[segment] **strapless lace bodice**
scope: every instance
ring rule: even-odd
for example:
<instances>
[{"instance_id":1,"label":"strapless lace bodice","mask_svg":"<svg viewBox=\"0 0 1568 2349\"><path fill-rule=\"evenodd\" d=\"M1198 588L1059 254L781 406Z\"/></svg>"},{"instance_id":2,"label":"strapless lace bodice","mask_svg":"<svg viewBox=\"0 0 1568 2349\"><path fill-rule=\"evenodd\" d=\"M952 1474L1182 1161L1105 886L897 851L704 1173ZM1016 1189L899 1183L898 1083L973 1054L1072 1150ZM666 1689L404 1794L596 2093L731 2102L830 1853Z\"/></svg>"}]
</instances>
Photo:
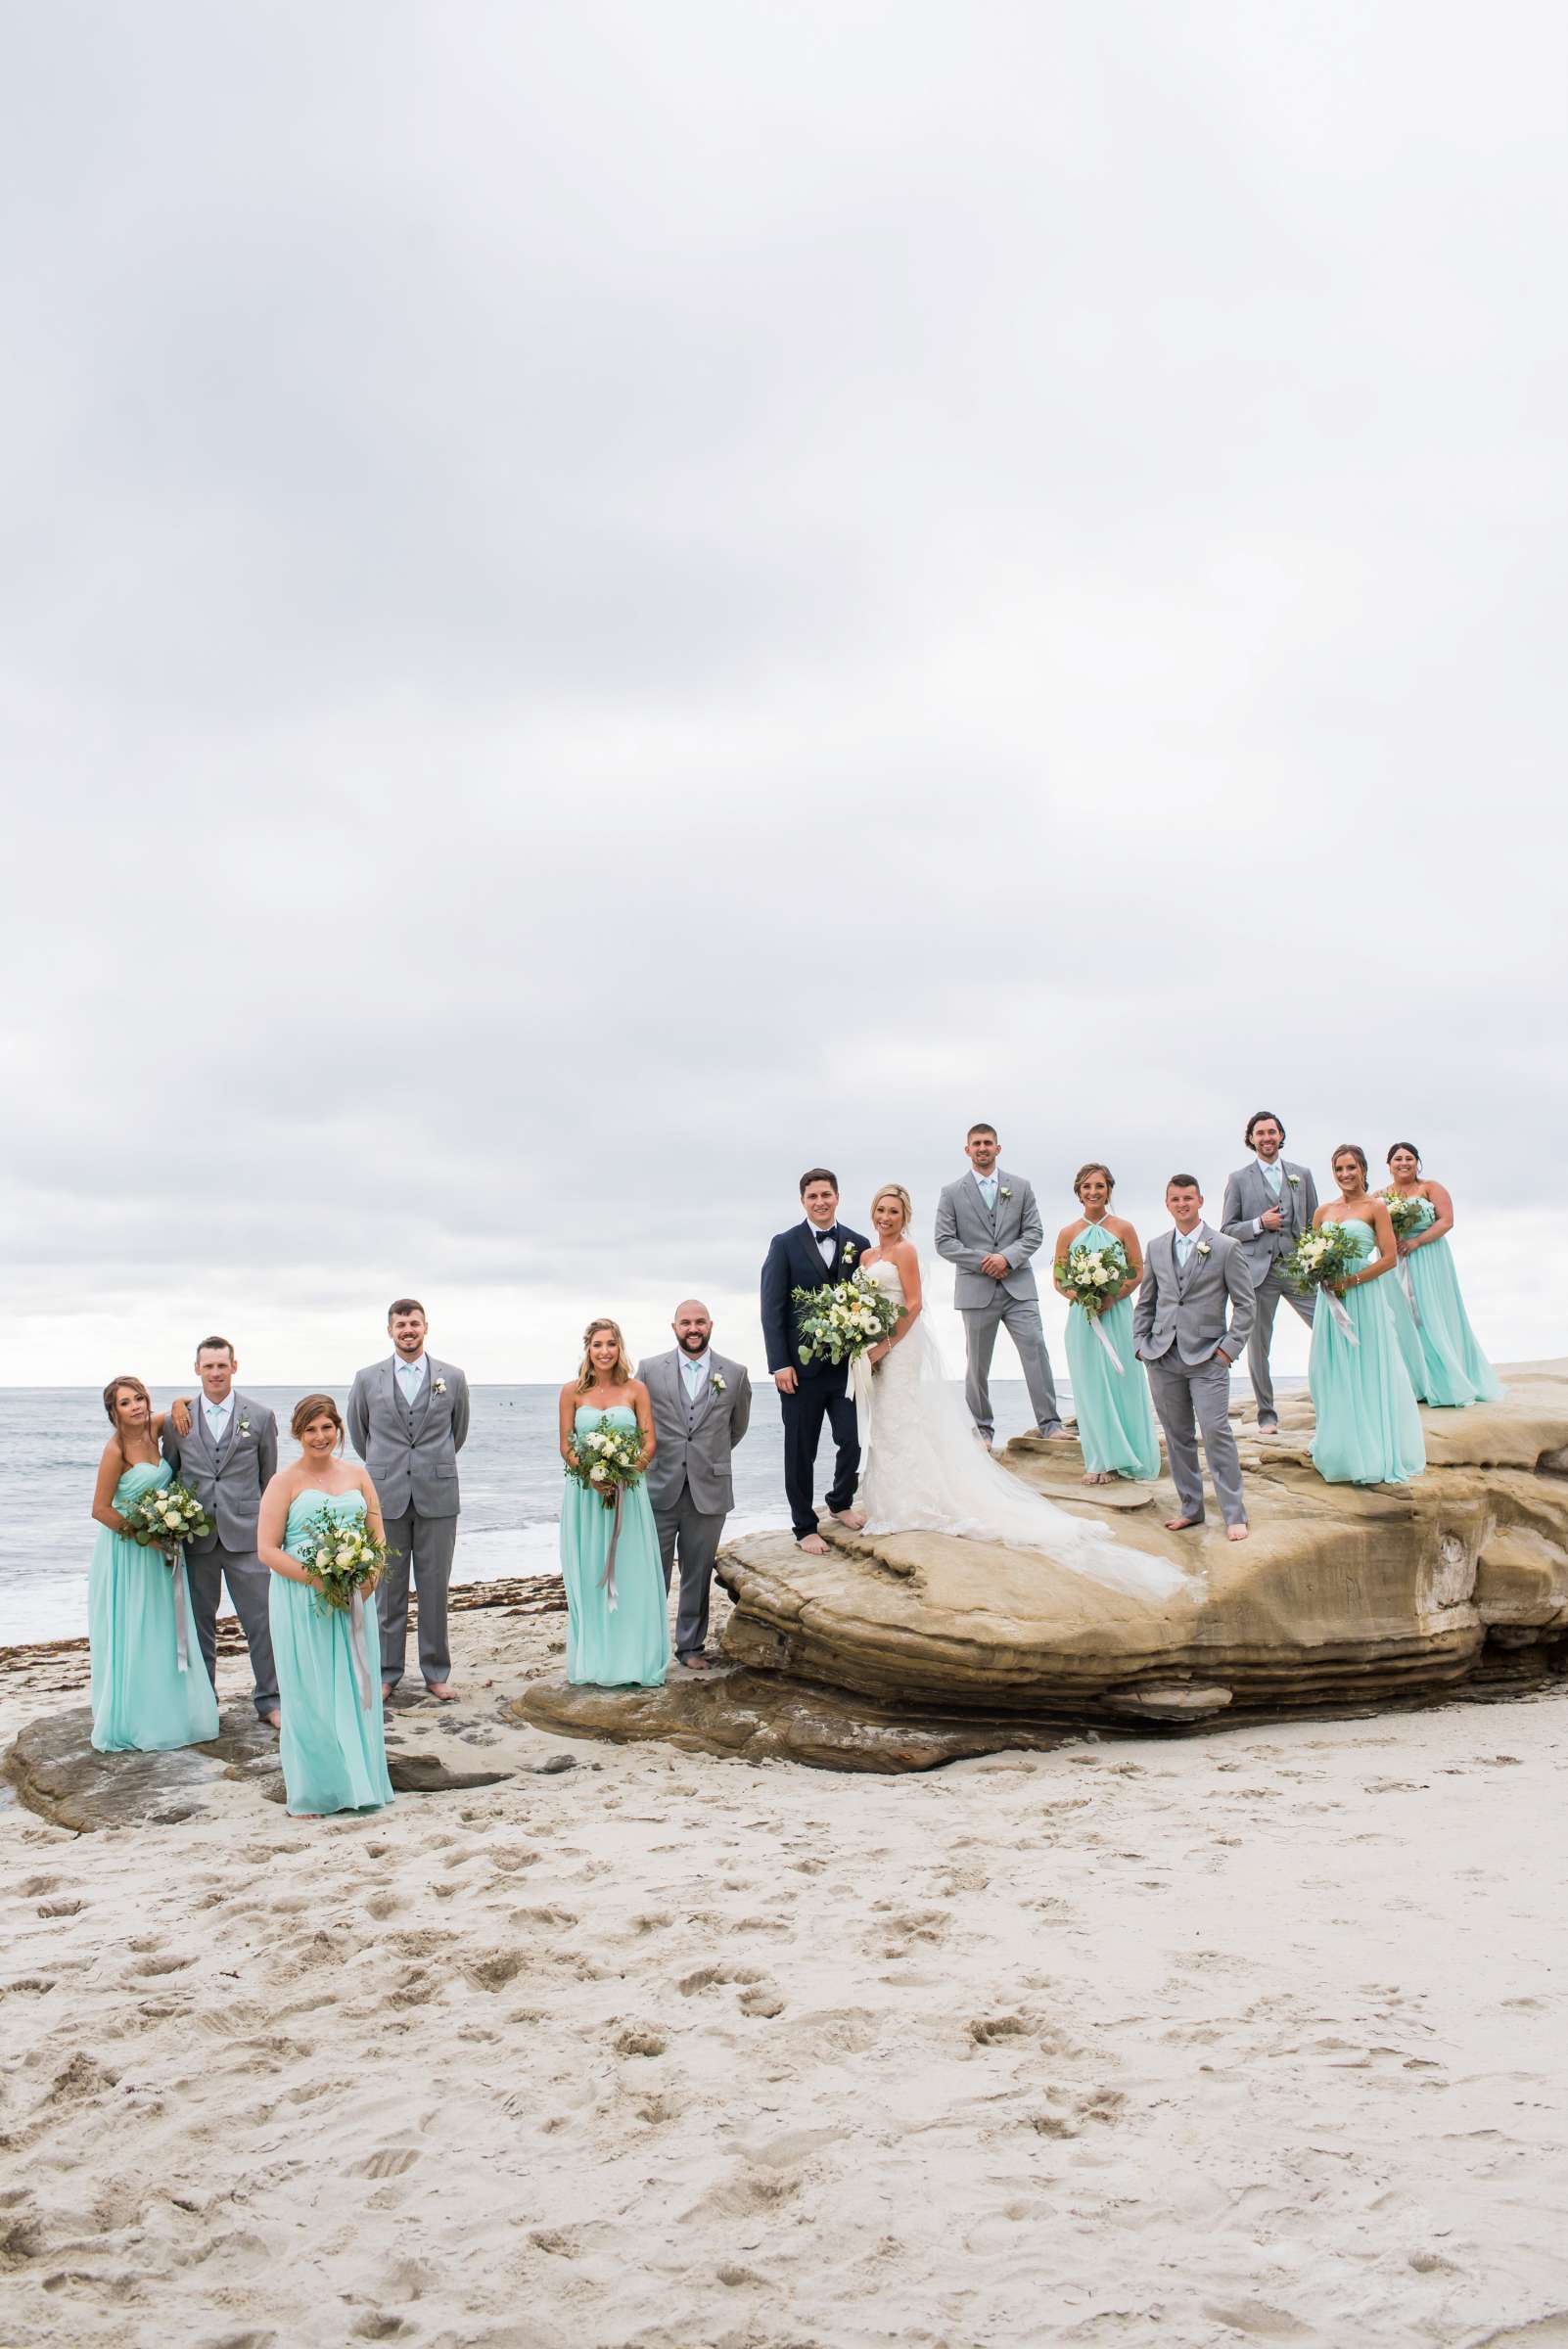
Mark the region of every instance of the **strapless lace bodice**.
<instances>
[{"instance_id":1,"label":"strapless lace bodice","mask_svg":"<svg viewBox=\"0 0 1568 2349\"><path fill-rule=\"evenodd\" d=\"M858 1497L872 1534L923 1529L1032 1551L1055 1565L1152 1603L1164 1602L1183 1588L1184 1578L1176 1567L1119 1543L1102 1525L1075 1518L999 1466L977 1438L959 1390L948 1381L928 1304L914 1320L900 1320L897 1340L874 1369L868 1408L862 1405L860 1433L868 1454ZM861 1267L864 1277L903 1306L908 1302L897 1264L883 1260Z\"/></svg>"}]
</instances>

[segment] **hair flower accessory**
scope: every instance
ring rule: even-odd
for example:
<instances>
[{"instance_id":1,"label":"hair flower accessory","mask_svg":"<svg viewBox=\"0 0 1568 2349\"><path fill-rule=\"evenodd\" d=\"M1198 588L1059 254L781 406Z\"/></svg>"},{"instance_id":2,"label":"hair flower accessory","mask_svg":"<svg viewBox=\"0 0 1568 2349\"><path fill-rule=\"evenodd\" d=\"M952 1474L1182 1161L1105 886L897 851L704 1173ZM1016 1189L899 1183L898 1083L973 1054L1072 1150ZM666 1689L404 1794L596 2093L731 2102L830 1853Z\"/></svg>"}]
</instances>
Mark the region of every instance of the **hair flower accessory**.
<instances>
[{"instance_id":1,"label":"hair flower accessory","mask_svg":"<svg viewBox=\"0 0 1568 2349\"><path fill-rule=\"evenodd\" d=\"M446 1394L446 1383L444 1378L438 1377L434 1381L434 1393L438 1396Z\"/></svg>"}]
</instances>

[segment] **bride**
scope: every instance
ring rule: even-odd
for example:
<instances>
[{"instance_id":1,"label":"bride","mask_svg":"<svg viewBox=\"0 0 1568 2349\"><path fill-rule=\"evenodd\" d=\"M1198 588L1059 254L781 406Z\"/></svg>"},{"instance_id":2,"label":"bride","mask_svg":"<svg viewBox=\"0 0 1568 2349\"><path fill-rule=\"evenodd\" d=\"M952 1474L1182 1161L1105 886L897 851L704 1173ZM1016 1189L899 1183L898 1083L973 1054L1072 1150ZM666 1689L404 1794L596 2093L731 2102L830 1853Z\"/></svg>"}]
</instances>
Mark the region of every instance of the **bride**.
<instances>
[{"instance_id":1,"label":"bride","mask_svg":"<svg viewBox=\"0 0 1568 2349\"><path fill-rule=\"evenodd\" d=\"M870 1535L924 1529L1036 1552L1057 1565L1133 1597L1160 1602L1193 1584L1177 1566L1117 1543L1103 1526L1075 1518L997 1464L976 1434L959 1395L946 1381L938 1343L923 1313L919 1259L907 1233L912 1212L909 1194L892 1183L877 1192L870 1214L877 1244L862 1256L858 1269L904 1308L893 1334L855 1362L852 1375L862 1442L869 1453L856 1497Z\"/></svg>"}]
</instances>

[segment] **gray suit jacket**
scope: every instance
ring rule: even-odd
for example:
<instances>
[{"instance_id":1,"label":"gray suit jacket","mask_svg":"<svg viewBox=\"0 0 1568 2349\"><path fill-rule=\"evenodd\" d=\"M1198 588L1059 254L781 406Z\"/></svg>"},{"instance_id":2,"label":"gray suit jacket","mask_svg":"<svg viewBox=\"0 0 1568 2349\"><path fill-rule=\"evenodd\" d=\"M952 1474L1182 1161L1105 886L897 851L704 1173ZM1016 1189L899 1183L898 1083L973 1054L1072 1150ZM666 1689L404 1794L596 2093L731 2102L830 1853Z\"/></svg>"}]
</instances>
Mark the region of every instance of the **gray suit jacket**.
<instances>
[{"instance_id":1,"label":"gray suit jacket","mask_svg":"<svg viewBox=\"0 0 1568 2349\"><path fill-rule=\"evenodd\" d=\"M1319 1201L1310 1170L1280 1158L1283 1174L1280 1198L1276 1201L1255 1158L1227 1177L1222 1214L1222 1230L1241 1246L1256 1287L1267 1278L1276 1258L1288 1253L1311 1225ZM1255 1232L1254 1221L1277 1204L1283 1218L1279 1230Z\"/></svg>"},{"instance_id":2,"label":"gray suit jacket","mask_svg":"<svg viewBox=\"0 0 1568 2349\"><path fill-rule=\"evenodd\" d=\"M161 1451L179 1479L197 1496L215 1527L214 1535L188 1544L192 1555L206 1555L221 1544L227 1551L255 1551L260 1494L276 1471L279 1451L275 1413L234 1390L228 1439L220 1458L215 1452L200 1391L192 1400L192 1427L183 1440L175 1434L171 1418L165 1417Z\"/></svg>"},{"instance_id":3,"label":"gray suit jacket","mask_svg":"<svg viewBox=\"0 0 1568 2349\"><path fill-rule=\"evenodd\" d=\"M688 1419L686 1385L678 1348L639 1363L636 1374L648 1387L657 1450L647 1471L648 1496L655 1509L676 1506L683 1488L689 1485L693 1505L704 1514L726 1513L734 1503L731 1453L748 1430L753 1400L747 1367L711 1351L710 1379L702 1391L694 1418ZM715 1394L711 1380L715 1371L724 1380L724 1392Z\"/></svg>"},{"instance_id":4,"label":"gray suit jacket","mask_svg":"<svg viewBox=\"0 0 1568 2349\"><path fill-rule=\"evenodd\" d=\"M427 1355L428 1376L411 1416L394 1375L394 1357L361 1369L354 1378L346 1418L351 1443L365 1463L386 1517L400 1517L410 1510L427 1519L457 1516L460 1505L456 1454L465 1442L469 1423L469 1391L463 1371Z\"/></svg>"},{"instance_id":5,"label":"gray suit jacket","mask_svg":"<svg viewBox=\"0 0 1568 2349\"><path fill-rule=\"evenodd\" d=\"M934 1243L939 1254L955 1265L954 1307L961 1312L993 1305L1003 1293L1014 1298L1035 1299L1038 1292L1029 1260L1042 1244L1043 1228L1032 1184L997 1167L998 1188L994 1214L988 1214L972 1171L942 1190L937 1214ZM1006 1256L1010 1270L999 1282L979 1271L980 1263L992 1252Z\"/></svg>"},{"instance_id":6,"label":"gray suit jacket","mask_svg":"<svg viewBox=\"0 0 1568 2349\"><path fill-rule=\"evenodd\" d=\"M1158 1234L1146 1248L1144 1272L1133 1311L1134 1351L1141 1360L1158 1361L1175 1349L1181 1363L1193 1368L1208 1360L1221 1346L1232 1363L1243 1354L1256 1313L1254 1285L1240 1245L1202 1221L1196 1237L1209 1253L1192 1252L1185 1274L1177 1267L1174 1228Z\"/></svg>"}]
</instances>

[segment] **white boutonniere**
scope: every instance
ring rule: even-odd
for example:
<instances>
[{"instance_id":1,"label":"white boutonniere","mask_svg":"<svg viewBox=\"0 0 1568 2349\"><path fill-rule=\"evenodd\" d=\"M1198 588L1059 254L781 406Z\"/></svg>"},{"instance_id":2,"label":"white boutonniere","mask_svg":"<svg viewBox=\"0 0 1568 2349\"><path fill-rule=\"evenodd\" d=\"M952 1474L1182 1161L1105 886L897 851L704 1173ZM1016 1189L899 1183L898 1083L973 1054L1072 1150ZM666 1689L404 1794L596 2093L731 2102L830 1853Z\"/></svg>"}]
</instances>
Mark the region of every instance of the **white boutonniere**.
<instances>
[{"instance_id":1,"label":"white boutonniere","mask_svg":"<svg viewBox=\"0 0 1568 2349\"><path fill-rule=\"evenodd\" d=\"M1013 1195L1011 1188L1007 1186L1001 1186L998 1195L1000 1202L1010 1201Z\"/></svg>"},{"instance_id":2,"label":"white boutonniere","mask_svg":"<svg viewBox=\"0 0 1568 2349\"><path fill-rule=\"evenodd\" d=\"M1206 1241L1201 1241L1197 1244L1196 1253L1201 1257L1207 1258L1212 1252L1211 1244Z\"/></svg>"},{"instance_id":3,"label":"white boutonniere","mask_svg":"<svg viewBox=\"0 0 1568 2349\"><path fill-rule=\"evenodd\" d=\"M846 1264L853 1263L857 1252L852 1244L846 1244L843 1251Z\"/></svg>"},{"instance_id":4,"label":"white boutonniere","mask_svg":"<svg viewBox=\"0 0 1568 2349\"><path fill-rule=\"evenodd\" d=\"M713 1392L721 1396L726 1390L726 1383L721 1373L716 1370L711 1373L710 1382Z\"/></svg>"},{"instance_id":5,"label":"white boutonniere","mask_svg":"<svg viewBox=\"0 0 1568 2349\"><path fill-rule=\"evenodd\" d=\"M446 1394L446 1383L444 1378L438 1377L435 1381L433 1391L438 1397Z\"/></svg>"},{"instance_id":6,"label":"white boutonniere","mask_svg":"<svg viewBox=\"0 0 1568 2349\"><path fill-rule=\"evenodd\" d=\"M249 1436L252 1432L251 1423L248 1416L241 1416L238 1433L243 1437Z\"/></svg>"},{"instance_id":7,"label":"white boutonniere","mask_svg":"<svg viewBox=\"0 0 1568 2349\"><path fill-rule=\"evenodd\" d=\"M1301 1178L1298 1174L1292 1173L1287 1175L1287 1180L1290 1187L1297 1190L1300 1186Z\"/></svg>"}]
</instances>

